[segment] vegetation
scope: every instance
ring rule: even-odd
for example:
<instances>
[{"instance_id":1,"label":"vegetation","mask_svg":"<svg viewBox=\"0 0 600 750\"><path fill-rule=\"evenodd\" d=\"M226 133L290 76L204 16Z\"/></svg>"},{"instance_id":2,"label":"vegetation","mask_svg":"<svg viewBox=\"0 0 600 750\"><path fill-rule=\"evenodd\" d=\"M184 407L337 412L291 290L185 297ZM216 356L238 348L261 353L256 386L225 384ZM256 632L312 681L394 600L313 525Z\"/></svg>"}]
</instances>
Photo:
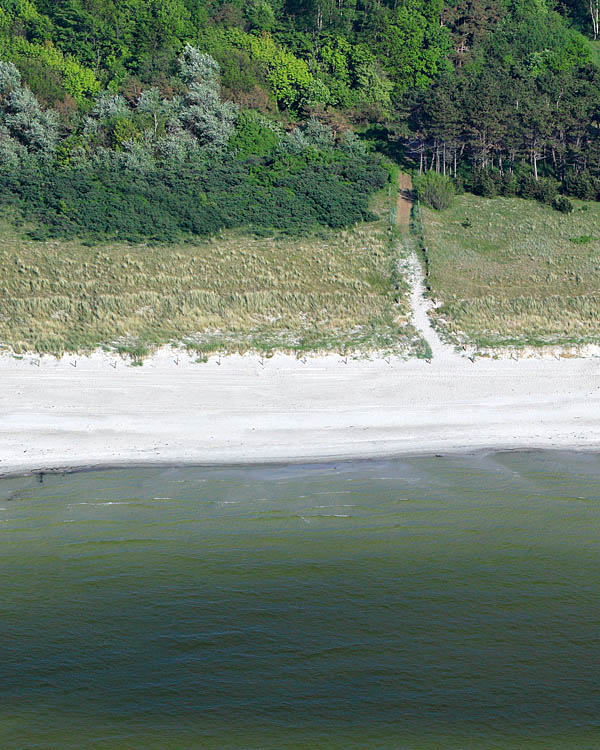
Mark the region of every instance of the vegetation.
<instances>
[{"instance_id":1,"label":"vegetation","mask_svg":"<svg viewBox=\"0 0 600 750\"><path fill-rule=\"evenodd\" d=\"M548 207L516 198L487 199L466 194L456 198L454 206L446 212L436 212L427 208L422 209L423 238L428 262L428 282L432 296L442 304L434 311L440 332L456 343L473 342L480 347L540 345L566 345L596 342L600 339L600 239L592 236L600 220L600 204L575 201L572 214L560 214Z\"/></svg>"},{"instance_id":2,"label":"vegetation","mask_svg":"<svg viewBox=\"0 0 600 750\"><path fill-rule=\"evenodd\" d=\"M378 158L371 157L349 132L336 139L331 130L314 119L285 135L264 119L244 112L242 117L235 105L220 98L219 67L213 58L188 45L178 59L180 84L187 88L183 97L168 99L155 88L143 92L131 103L121 95L101 94L83 121L80 133L61 141L57 112L41 107L12 63L0 63L0 145L5 161L0 167L0 193L4 204L16 208L26 220L36 222L35 237L79 237L94 241L104 239L172 241L182 237L213 234L221 229L243 226L281 229L298 234L319 225L340 228L372 217L367 207L370 194L383 186L389 176Z\"/></svg>"},{"instance_id":3,"label":"vegetation","mask_svg":"<svg viewBox=\"0 0 600 750\"><path fill-rule=\"evenodd\" d=\"M449 208L453 202L455 191L454 185L451 179L444 175L434 172L427 172L415 178L414 185L416 196L425 205L438 210L443 210Z\"/></svg>"},{"instance_id":4,"label":"vegetation","mask_svg":"<svg viewBox=\"0 0 600 750\"><path fill-rule=\"evenodd\" d=\"M559 193L594 200L600 192L600 134L597 114L600 101L600 72L594 46L598 31L597 4L582 0L365 0L125 0L0 0L0 141L7 170L16 172L26 153L46 165L96 170L98 163L117 162L121 171L151 170L155 161L201 165L227 154L244 162L258 157L258 182L298 172L308 162L348 162L348 133L358 126L377 136L380 148L392 151L420 173L434 170L481 195L518 195L551 203ZM44 205L49 201L43 192L24 207L28 216L31 202ZM347 187L354 185L352 163L343 177ZM255 208L262 201L259 189L249 201ZM343 222L357 221L352 211ZM296 196L296 184L284 187ZM68 171L65 179L79 179Z\"/></svg>"},{"instance_id":5,"label":"vegetation","mask_svg":"<svg viewBox=\"0 0 600 750\"><path fill-rule=\"evenodd\" d=\"M253 350L267 354L279 349L300 354L311 351L421 353L422 343L408 323L409 309L404 282L396 274L396 243L390 225L390 199L384 190L373 205L382 218L344 230L326 230L298 239L278 233L263 237L227 231L205 240L171 245L105 243L90 247L77 240L26 240L5 221L1 224L4 241L0 250L0 263L2 267L0 341L15 352L31 350L55 353L89 350L103 344L137 361L157 343L183 343L202 361L209 353Z\"/></svg>"},{"instance_id":6,"label":"vegetation","mask_svg":"<svg viewBox=\"0 0 600 750\"><path fill-rule=\"evenodd\" d=\"M7 344L57 351L111 341L128 348L190 335L199 346L213 346L215 329L228 347L326 348L326 339L359 346L392 345L394 323L392 256L369 204L393 174L392 160L412 171L420 201L443 211L438 217L425 209L434 290L445 300L450 330L492 341L585 339L594 335L592 290L579 303L567 281L595 246L594 231L580 202L600 199L600 71L598 51L598 4L587 0L99 0L0 0L0 206L7 238L1 275L0 336ZM516 227L526 234L529 275L541 280L539 289L519 287L520 247ZM361 240L386 246L381 260L365 260ZM490 265L498 241L503 262ZM301 335L303 315L311 324ZM474 266L464 273L466 256ZM437 232L449 242L442 248Z\"/></svg>"}]
</instances>

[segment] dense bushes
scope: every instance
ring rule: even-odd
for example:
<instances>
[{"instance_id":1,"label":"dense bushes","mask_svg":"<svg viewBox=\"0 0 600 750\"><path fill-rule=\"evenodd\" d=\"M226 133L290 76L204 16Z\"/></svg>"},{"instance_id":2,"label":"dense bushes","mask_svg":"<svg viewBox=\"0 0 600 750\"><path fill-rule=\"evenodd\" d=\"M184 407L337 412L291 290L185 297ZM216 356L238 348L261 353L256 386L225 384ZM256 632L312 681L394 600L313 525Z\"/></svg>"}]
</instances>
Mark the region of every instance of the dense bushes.
<instances>
[{"instance_id":1,"label":"dense bushes","mask_svg":"<svg viewBox=\"0 0 600 750\"><path fill-rule=\"evenodd\" d=\"M342 158L333 162L295 159L293 165L284 159L272 160L242 159L226 154L206 161L174 162L143 173L124 168L119 163L58 169L38 163L16 172L9 169L0 170L0 192L4 203L18 207L26 219L35 221L38 226L34 233L37 238L82 236L92 240L114 238L135 241L146 239L167 241L191 235L208 235L221 229L241 226L275 228L292 233L299 233L316 224L340 227L371 217L368 208L369 193L385 184L386 173L373 159ZM348 169L361 178L354 182L348 181L344 175Z\"/></svg>"},{"instance_id":2,"label":"dense bushes","mask_svg":"<svg viewBox=\"0 0 600 750\"><path fill-rule=\"evenodd\" d=\"M428 172L415 178L414 185L418 199L426 205L438 210L443 210L451 206L455 193L454 185L452 181L449 177L433 172Z\"/></svg>"},{"instance_id":3,"label":"dense bushes","mask_svg":"<svg viewBox=\"0 0 600 750\"><path fill-rule=\"evenodd\" d=\"M502 196L507 197L516 196L526 199L536 200L547 205L555 203L561 185L555 178L548 176L535 178L530 172L522 170L519 174L506 171L502 172L497 169L486 169L478 168L472 170L469 176L468 185L474 194L484 197Z\"/></svg>"},{"instance_id":4,"label":"dense bushes","mask_svg":"<svg viewBox=\"0 0 600 750\"><path fill-rule=\"evenodd\" d=\"M61 142L58 118L53 110L43 110L13 64L0 63L0 202L18 208L25 219L36 223L35 236L82 236L92 241L109 238L131 240L171 240L188 235L206 235L231 227L275 228L297 233L317 224L339 228L370 217L368 202L370 194L385 183L387 176L379 158L367 156L359 140L348 134L335 135L330 128L313 119L288 133L256 113L246 112L221 98L219 64L211 57L188 45L179 58L180 95L165 96L155 87L127 97L106 91L101 93L75 132Z\"/></svg>"},{"instance_id":5,"label":"dense bushes","mask_svg":"<svg viewBox=\"0 0 600 750\"><path fill-rule=\"evenodd\" d=\"M559 196L554 199L553 204L553 208L558 211L565 214L570 214L573 210L573 205L569 199L563 196Z\"/></svg>"}]
</instances>

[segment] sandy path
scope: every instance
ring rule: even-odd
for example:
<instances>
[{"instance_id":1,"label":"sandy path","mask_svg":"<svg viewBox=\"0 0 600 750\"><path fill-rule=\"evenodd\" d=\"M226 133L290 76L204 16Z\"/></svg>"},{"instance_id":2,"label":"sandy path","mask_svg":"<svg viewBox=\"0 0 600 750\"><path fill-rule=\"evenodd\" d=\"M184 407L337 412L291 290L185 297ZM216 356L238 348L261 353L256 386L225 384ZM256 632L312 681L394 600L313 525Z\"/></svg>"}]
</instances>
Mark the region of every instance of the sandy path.
<instances>
[{"instance_id":1,"label":"sandy path","mask_svg":"<svg viewBox=\"0 0 600 750\"><path fill-rule=\"evenodd\" d=\"M396 210L396 224L404 231L408 232L410 229L410 224L412 205L412 194L413 188L411 176L405 173L400 173L399 178L399 186Z\"/></svg>"},{"instance_id":2,"label":"sandy path","mask_svg":"<svg viewBox=\"0 0 600 750\"><path fill-rule=\"evenodd\" d=\"M411 294L410 299L412 314L412 323L429 345L432 353L432 357L438 360L450 361L460 359L459 355L453 347L442 342L429 317L429 312L434 305L425 295L425 288L422 267L413 251L408 259L405 267L411 287Z\"/></svg>"},{"instance_id":3,"label":"sandy path","mask_svg":"<svg viewBox=\"0 0 600 750\"><path fill-rule=\"evenodd\" d=\"M434 358L452 360L459 356L452 347L443 343L432 325L429 313L434 304L425 296L425 287L422 267L414 251L412 251L407 259L401 262L402 273L406 274L411 287L410 301L412 313L412 323L429 345ZM410 231L410 223L413 201L412 192L413 188L411 176L401 172L399 179L399 188L396 215L396 223L407 235Z\"/></svg>"}]
</instances>

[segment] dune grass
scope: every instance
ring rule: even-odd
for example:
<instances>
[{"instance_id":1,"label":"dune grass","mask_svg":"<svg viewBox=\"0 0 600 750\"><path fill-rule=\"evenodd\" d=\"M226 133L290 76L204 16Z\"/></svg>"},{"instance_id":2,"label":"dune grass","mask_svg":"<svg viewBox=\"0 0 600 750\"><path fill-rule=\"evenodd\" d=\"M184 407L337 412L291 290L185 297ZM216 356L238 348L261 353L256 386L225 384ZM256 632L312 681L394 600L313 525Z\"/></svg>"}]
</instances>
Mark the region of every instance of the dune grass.
<instances>
[{"instance_id":1,"label":"dune grass","mask_svg":"<svg viewBox=\"0 0 600 750\"><path fill-rule=\"evenodd\" d=\"M515 198L484 199L470 195L461 195L450 210L438 212L425 208L421 210L423 241L428 262L428 282L432 296L442 304L435 313L439 331L456 343L469 341L480 347L512 346L575 345L600 342L600 204L574 201L575 211L567 216L539 203Z\"/></svg>"},{"instance_id":2,"label":"dune grass","mask_svg":"<svg viewBox=\"0 0 600 750\"><path fill-rule=\"evenodd\" d=\"M299 353L336 351L344 353L378 351L418 353L421 343L410 323L405 282L396 274L396 243L390 220L394 196L389 190L375 196L373 206L381 218L344 231L321 230L300 240L282 235L259 237L230 232L199 242L166 246L106 244L91 247L79 242L31 241L7 219L0 223L3 240L0 246L0 345L15 352L33 351L60 354L67 351L88 351L100 346L111 347L138 360L157 344L182 343L202 358L211 352L256 351L267 354L279 350Z\"/></svg>"}]
</instances>

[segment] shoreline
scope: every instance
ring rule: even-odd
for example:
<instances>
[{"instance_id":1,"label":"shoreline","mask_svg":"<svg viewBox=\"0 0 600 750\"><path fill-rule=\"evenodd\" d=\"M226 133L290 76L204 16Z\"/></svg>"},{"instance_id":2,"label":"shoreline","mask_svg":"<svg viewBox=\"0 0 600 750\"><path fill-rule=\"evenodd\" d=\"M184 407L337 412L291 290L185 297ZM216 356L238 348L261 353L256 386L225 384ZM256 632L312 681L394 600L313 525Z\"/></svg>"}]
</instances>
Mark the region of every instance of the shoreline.
<instances>
[{"instance_id":1,"label":"shoreline","mask_svg":"<svg viewBox=\"0 0 600 750\"><path fill-rule=\"evenodd\" d=\"M456 355L435 357L432 361L383 359L343 359L337 354L298 360L291 355L214 357L207 363L195 364L192 358L165 347L138 368L101 351L85 357L42 358L38 367L32 363L38 357L0 358L0 477L137 466L218 466L329 463L339 461L509 450L600 450L600 359L478 359L474 362Z\"/></svg>"},{"instance_id":2,"label":"shoreline","mask_svg":"<svg viewBox=\"0 0 600 750\"><path fill-rule=\"evenodd\" d=\"M0 481L13 479L94 473L107 471L112 472L143 469L173 470L182 469L216 469L231 470L251 468L276 469L282 467L312 468L354 464L368 464L380 461L389 461L432 458L447 459L465 457L486 457L491 455L516 453L521 454L568 454L573 453L595 455L600 455L600 443L596 445L543 447L496 446L473 448L457 448L438 453L428 451L391 454L353 456L299 459L285 459L269 461L258 461L216 462L210 463L173 461L140 463L126 460L120 463L59 466L4 473L0 473Z\"/></svg>"}]
</instances>

